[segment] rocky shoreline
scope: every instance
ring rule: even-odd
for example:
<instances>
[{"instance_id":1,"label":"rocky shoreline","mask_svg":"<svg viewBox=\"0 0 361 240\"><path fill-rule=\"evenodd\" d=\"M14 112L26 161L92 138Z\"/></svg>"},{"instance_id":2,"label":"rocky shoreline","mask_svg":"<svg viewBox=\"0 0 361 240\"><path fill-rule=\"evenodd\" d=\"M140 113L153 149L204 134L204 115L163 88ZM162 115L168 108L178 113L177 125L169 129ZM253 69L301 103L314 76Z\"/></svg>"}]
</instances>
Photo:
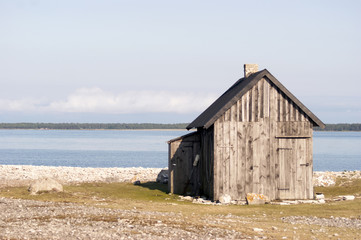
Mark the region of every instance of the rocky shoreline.
<instances>
[{"instance_id":1,"label":"rocky shoreline","mask_svg":"<svg viewBox=\"0 0 361 240\"><path fill-rule=\"evenodd\" d=\"M162 168L144 168L140 167L132 168L91 168L69 167L34 166L28 165L0 165L0 187L15 186L25 186L38 179L47 178L52 178L63 184L70 184L88 182L130 182L139 181L144 182L151 181L155 181Z\"/></svg>"},{"instance_id":2,"label":"rocky shoreline","mask_svg":"<svg viewBox=\"0 0 361 240\"><path fill-rule=\"evenodd\" d=\"M69 167L34 166L28 165L0 165L0 187L15 186L25 186L38 179L47 178L51 178L56 180L63 184L70 184L86 182L131 182L138 181L143 182L152 181L156 181L157 176L162 169L163 168L144 168L140 167L128 168L91 168ZM316 171L315 170L313 178L313 186L331 186L335 184L336 178L343 178L354 179L361 178L361 171L326 172Z\"/></svg>"}]
</instances>

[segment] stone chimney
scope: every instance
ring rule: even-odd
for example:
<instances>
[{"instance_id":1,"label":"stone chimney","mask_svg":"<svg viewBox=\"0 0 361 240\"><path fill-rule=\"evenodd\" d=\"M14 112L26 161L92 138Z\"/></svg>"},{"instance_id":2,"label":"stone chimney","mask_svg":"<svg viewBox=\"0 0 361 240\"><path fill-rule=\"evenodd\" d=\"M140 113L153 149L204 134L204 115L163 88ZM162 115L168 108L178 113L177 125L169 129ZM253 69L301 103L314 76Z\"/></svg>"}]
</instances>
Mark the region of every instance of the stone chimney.
<instances>
[{"instance_id":1,"label":"stone chimney","mask_svg":"<svg viewBox=\"0 0 361 240\"><path fill-rule=\"evenodd\" d=\"M244 76L245 78L254 73L258 71L258 64L244 64Z\"/></svg>"}]
</instances>

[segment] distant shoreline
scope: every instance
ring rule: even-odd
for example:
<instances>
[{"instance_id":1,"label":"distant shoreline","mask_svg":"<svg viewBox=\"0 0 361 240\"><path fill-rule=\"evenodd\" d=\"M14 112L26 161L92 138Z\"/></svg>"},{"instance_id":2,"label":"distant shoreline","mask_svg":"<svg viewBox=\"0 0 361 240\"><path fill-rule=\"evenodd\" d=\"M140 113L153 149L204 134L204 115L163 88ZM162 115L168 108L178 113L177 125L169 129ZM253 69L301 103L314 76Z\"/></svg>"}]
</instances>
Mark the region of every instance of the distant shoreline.
<instances>
[{"instance_id":1,"label":"distant shoreline","mask_svg":"<svg viewBox=\"0 0 361 240\"><path fill-rule=\"evenodd\" d=\"M163 124L157 123L0 123L0 129L21 129L26 130L24 129L35 130L153 130L157 131L162 130L185 130L188 124L186 123Z\"/></svg>"},{"instance_id":2,"label":"distant shoreline","mask_svg":"<svg viewBox=\"0 0 361 240\"><path fill-rule=\"evenodd\" d=\"M0 130L29 130L48 131L53 131L57 130L66 131L194 131L194 129L186 130L188 129L42 129L32 128L34 129L28 128L21 128L23 129L15 128L9 128L3 129L5 128L0 128Z\"/></svg>"},{"instance_id":3,"label":"distant shoreline","mask_svg":"<svg viewBox=\"0 0 361 240\"><path fill-rule=\"evenodd\" d=\"M0 123L0 129L6 130L4 129L15 130L19 129L22 130L147 130L160 131L181 130L185 130L189 123L174 123L170 124L156 123ZM361 131L361 123L341 123L337 124L326 124L326 126L323 130L318 127L313 127L314 131L324 131L347 132L357 132Z\"/></svg>"}]
</instances>

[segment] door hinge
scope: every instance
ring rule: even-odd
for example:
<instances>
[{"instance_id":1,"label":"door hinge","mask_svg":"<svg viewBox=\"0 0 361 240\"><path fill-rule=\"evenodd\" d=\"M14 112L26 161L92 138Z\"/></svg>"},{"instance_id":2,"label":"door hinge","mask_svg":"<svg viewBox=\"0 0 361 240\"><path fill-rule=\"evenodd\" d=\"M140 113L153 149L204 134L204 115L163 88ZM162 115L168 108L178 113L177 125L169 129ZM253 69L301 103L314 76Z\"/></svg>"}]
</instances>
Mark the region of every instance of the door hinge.
<instances>
[{"instance_id":1,"label":"door hinge","mask_svg":"<svg viewBox=\"0 0 361 240\"><path fill-rule=\"evenodd\" d=\"M311 164L307 163L304 163L306 164L300 164L300 166L305 166L307 167Z\"/></svg>"}]
</instances>

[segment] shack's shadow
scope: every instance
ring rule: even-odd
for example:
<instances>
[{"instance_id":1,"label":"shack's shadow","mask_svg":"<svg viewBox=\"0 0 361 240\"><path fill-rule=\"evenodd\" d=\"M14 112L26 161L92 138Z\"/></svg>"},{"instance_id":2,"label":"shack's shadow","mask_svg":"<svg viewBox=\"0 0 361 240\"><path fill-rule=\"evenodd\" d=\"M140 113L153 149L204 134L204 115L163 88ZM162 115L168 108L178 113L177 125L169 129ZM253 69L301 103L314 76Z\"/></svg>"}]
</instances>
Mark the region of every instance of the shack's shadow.
<instances>
[{"instance_id":1,"label":"shack's shadow","mask_svg":"<svg viewBox=\"0 0 361 240\"><path fill-rule=\"evenodd\" d=\"M168 190L168 184L164 184L159 182L151 181L152 182L148 182L142 183L138 186L152 190L158 190L167 194L169 193Z\"/></svg>"}]
</instances>

